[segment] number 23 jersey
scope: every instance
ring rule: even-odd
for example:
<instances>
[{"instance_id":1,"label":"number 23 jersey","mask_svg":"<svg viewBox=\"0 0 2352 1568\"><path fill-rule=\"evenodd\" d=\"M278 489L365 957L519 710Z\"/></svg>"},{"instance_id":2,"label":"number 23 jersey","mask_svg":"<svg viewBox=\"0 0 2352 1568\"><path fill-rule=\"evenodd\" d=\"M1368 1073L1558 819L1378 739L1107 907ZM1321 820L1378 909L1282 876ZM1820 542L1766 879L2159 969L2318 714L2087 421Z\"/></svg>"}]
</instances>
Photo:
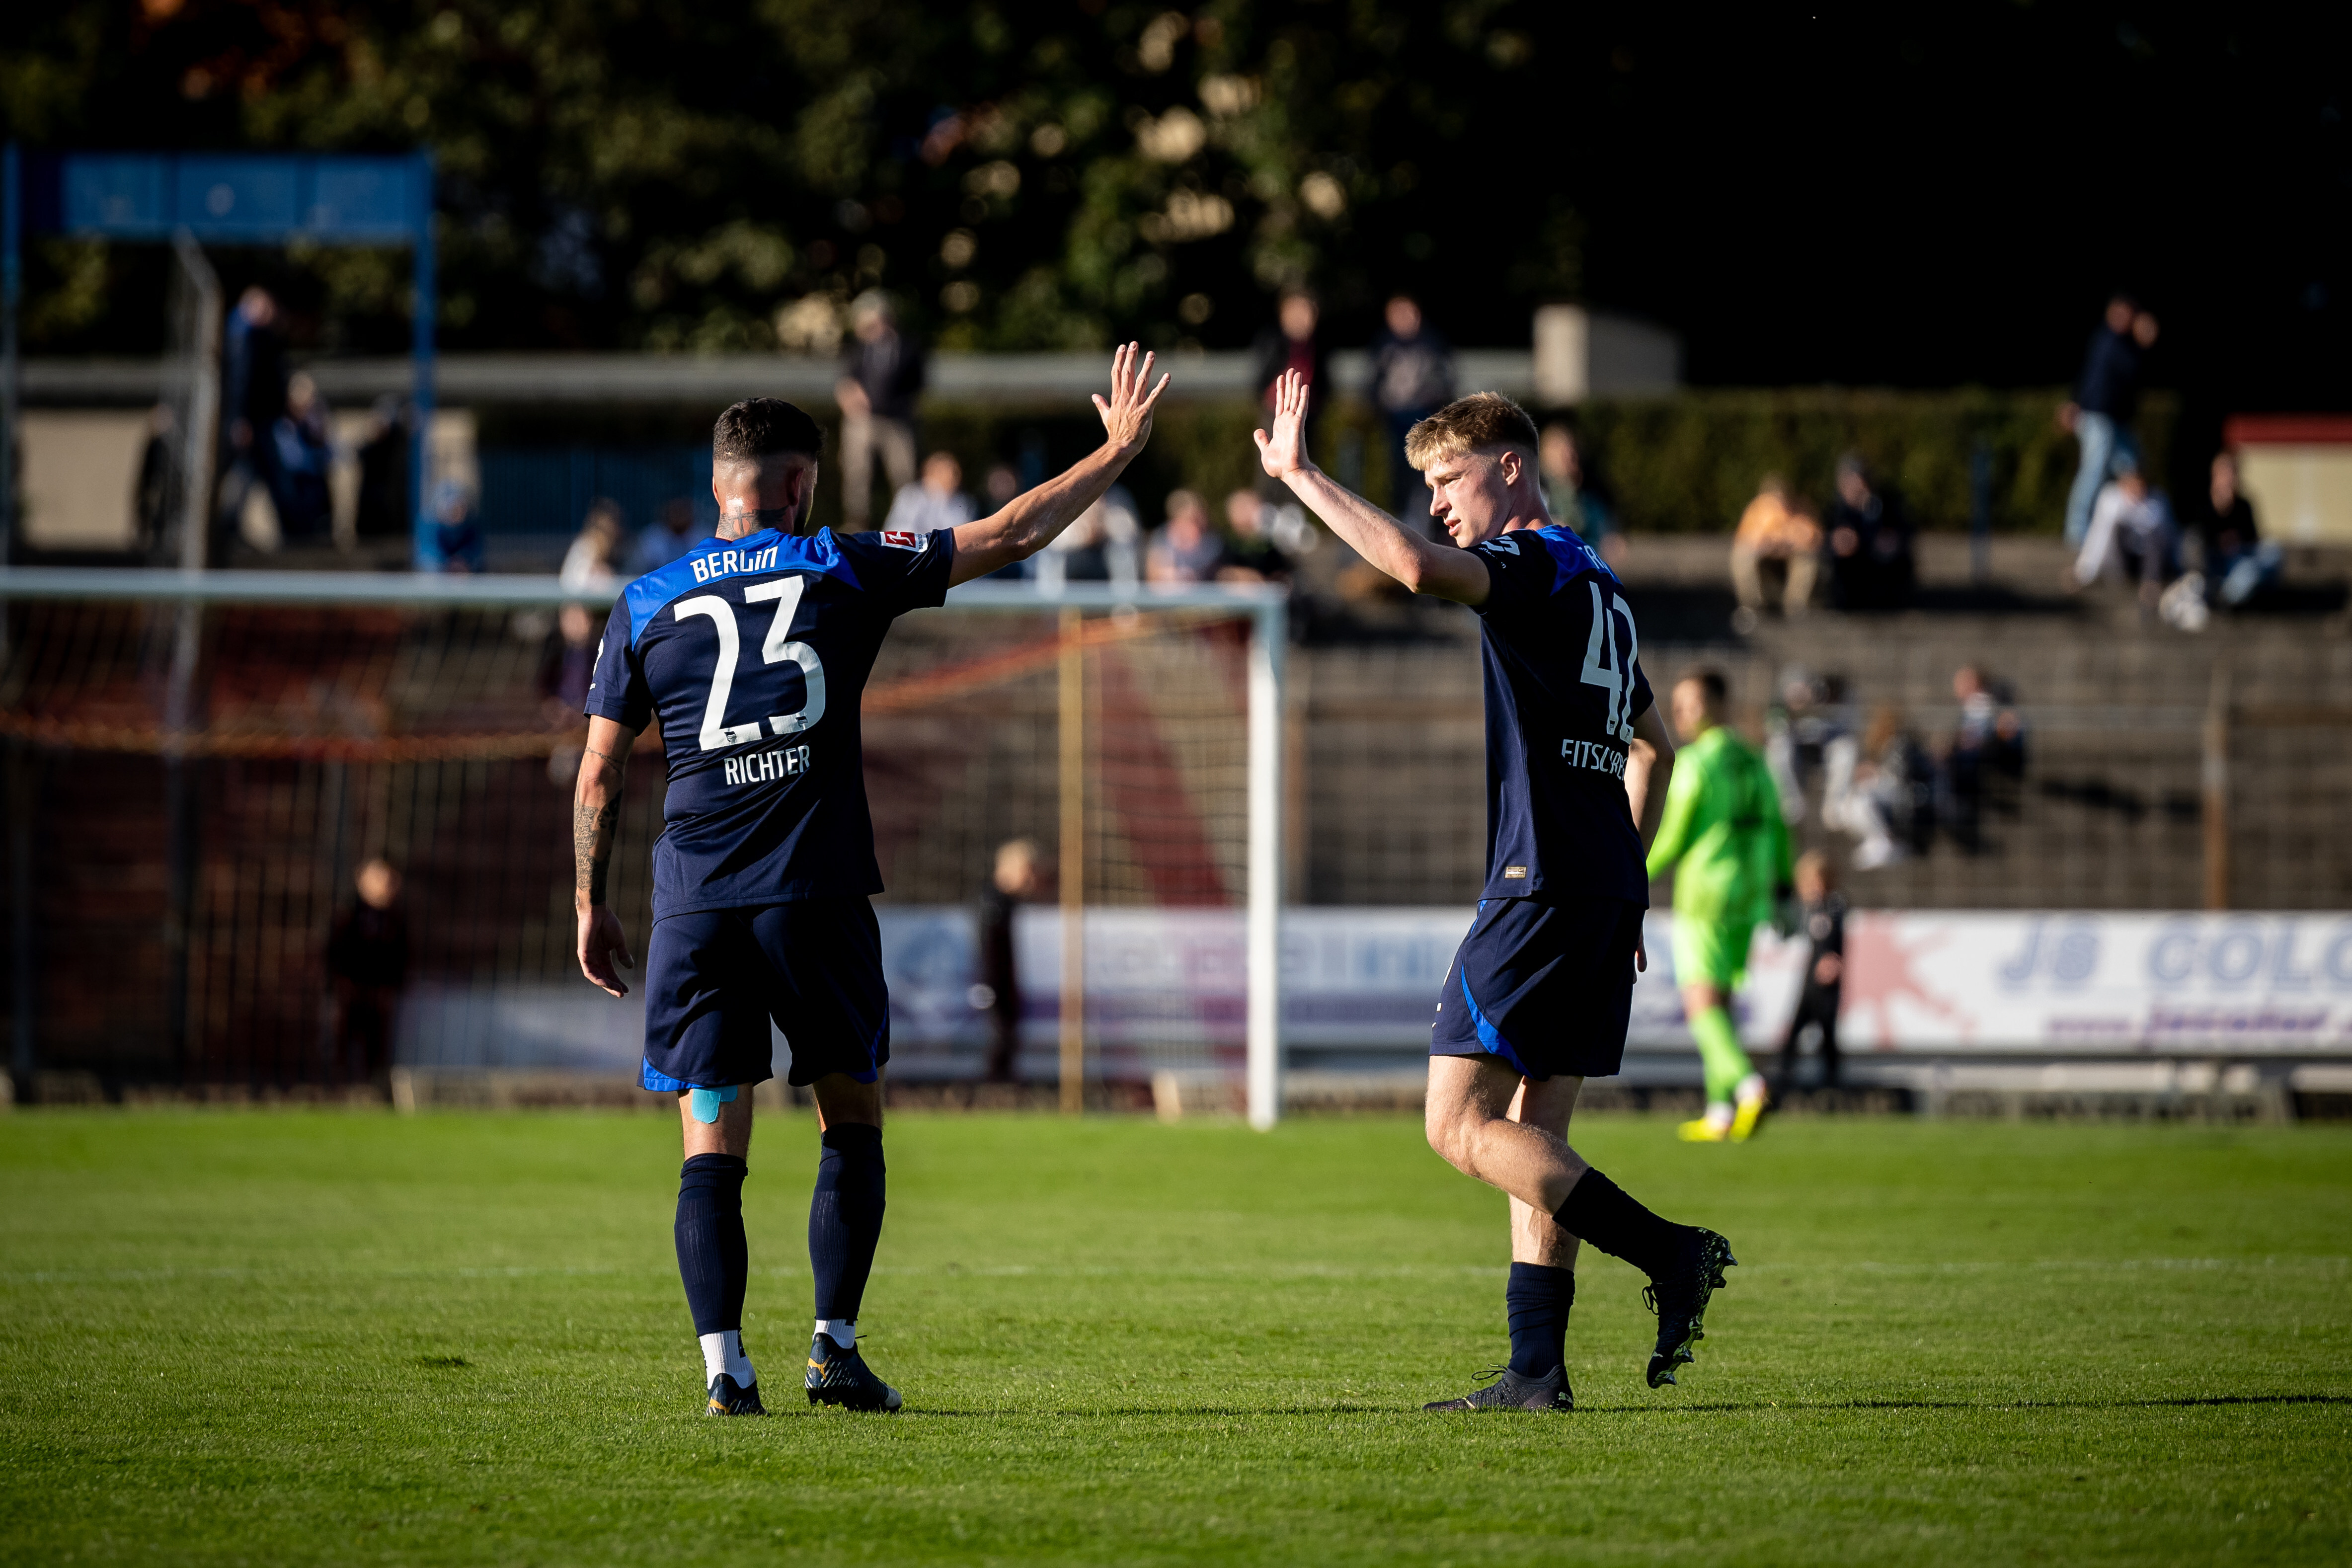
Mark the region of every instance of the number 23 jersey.
<instances>
[{"instance_id":1,"label":"number 23 jersey","mask_svg":"<svg viewBox=\"0 0 2352 1568\"><path fill-rule=\"evenodd\" d=\"M1652 690L1639 665L1633 616L1615 574L1570 529L1556 525L1507 532L1474 548L1490 572L1490 595L1476 608L1482 621L1486 734L1489 856L1482 899L1535 897L1555 904L1596 896L1647 904L1643 848L1622 779L1634 722L1653 703Z\"/></svg>"},{"instance_id":2,"label":"number 23 jersey","mask_svg":"<svg viewBox=\"0 0 2352 1568\"><path fill-rule=\"evenodd\" d=\"M803 538L766 529L735 541L710 540L626 586L608 618L584 711L638 731L658 716L667 767L666 830L654 847L654 916L882 891L862 773L861 695L884 636L898 614L942 603L955 552L951 532L835 534L828 529Z\"/></svg>"}]
</instances>

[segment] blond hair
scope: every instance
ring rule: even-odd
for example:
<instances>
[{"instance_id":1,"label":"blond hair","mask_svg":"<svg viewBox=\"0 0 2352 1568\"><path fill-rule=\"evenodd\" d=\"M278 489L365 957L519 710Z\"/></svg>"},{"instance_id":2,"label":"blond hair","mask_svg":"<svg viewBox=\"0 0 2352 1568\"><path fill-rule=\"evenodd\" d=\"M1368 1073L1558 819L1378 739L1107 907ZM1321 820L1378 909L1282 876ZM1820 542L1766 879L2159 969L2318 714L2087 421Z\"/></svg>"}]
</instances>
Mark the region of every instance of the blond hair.
<instances>
[{"instance_id":1,"label":"blond hair","mask_svg":"<svg viewBox=\"0 0 2352 1568\"><path fill-rule=\"evenodd\" d=\"M1540 442L1533 418L1515 401L1498 393L1482 392L1463 396L1412 426L1405 438L1406 461L1416 470L1425 470L1438 459L1504 446L1523 447L1532 457Z\"/></svg>"}]
</instances>

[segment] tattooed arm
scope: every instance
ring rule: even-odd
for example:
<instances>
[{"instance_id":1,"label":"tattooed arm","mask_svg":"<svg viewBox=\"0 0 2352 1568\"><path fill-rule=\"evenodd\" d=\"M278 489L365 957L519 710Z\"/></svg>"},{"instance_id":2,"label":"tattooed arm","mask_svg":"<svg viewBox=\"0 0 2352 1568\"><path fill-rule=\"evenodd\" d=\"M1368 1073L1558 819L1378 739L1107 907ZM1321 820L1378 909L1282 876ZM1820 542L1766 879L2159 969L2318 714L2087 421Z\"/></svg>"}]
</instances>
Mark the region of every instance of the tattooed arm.
<instances>
[{"instance_id":1,"label":"tattooed arm","mask_svg":"<svg viewBox=\"0 0 2352 1568\"><path fill-rule=\"evenodd\" d=\"M573 819L578 959L587 979L616 998L629 994L615 967L634 968L634 960L616 914L607 901L607 876L616 837L627 760L635 737L615 721L591 716L586 748L577 782Z\"/></svg>"}]
</instances>

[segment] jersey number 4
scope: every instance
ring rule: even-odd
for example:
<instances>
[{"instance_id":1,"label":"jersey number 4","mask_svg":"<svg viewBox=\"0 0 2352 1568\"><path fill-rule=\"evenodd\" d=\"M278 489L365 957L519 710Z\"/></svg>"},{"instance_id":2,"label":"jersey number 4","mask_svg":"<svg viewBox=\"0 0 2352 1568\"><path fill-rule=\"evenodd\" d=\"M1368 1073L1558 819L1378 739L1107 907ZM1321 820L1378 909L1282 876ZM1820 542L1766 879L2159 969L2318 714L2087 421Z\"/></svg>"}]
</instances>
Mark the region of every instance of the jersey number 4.
<instances>
[{"instance_id":1,"label":"jersey number 4","mask_svg":"<svg viewBox=\"0 0 2352 1568\"><path fill-rule=\"evenodd\" d=\"M778 737L811 729L824 716L825 683L820 657L807 643L790 640L791 629L808 579L791 575L749 585L742 595L747 605L775 600L777 608L761 647L763 662L772 665L789 659L798 664L804 677L804 707L794 714L769 717L764 723ZM741 645L733 605L715 594L681 601L675 605L675 617L682 622L691 616L709 616L716 628L719 648L699 733L700 750L707 752L761 740L764 731L761 722L730 726L725 721Z\"/></svg>"},{"instance_id":2,"label":"jersey number 4","mask_svg":"<svg viewBox=\"0 0 2352 1568\"><path fill-rule=\"evenodd\" d=\"M1622 597L1612 592L1605 605L1599 583L1588 580L1592 600L1592 625L1581 674L1582 682L1600 687L1609 693L1604 730L1631 742L1634 725L1627 713L1634 696L1634 674L1638 646L1633 614ZM1623 640L1621 647L1617 635L1620 616L1622 620Z\"/></svg>"}]
</instances>

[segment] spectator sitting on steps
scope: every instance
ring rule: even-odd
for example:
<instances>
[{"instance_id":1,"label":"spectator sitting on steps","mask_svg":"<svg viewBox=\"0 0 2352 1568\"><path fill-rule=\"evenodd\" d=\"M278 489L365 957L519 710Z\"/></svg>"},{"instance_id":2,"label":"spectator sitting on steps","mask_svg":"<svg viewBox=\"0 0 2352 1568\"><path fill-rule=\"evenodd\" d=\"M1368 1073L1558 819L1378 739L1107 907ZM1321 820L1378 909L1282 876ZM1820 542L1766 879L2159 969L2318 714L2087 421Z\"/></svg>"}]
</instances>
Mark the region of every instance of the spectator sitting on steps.
<instances>
[{"instance_id":1,"label":"spectator sitting on steps","mask_svg":"<svg viewBox=\"0 0 2352 1568\"><path fill-rule=\"evenodd\" d=\"M2240 486L2236 455L2225 450L2212 458L2207 493L2193 513L2193 525L2201 541L2201 563L2208 594L2213 602L2231 609L2242 605L2259 591L2274 584L2281 574L2284 553L2277 542L2261 540L2254 510Z\"/></svg>"},{"instance_id":2,"label":"spectator sitting on steps","mask_svg":"<svg viewBox=\"0 0 2352 1568\"><path fill-rule=\"evenodd\" d=\"M1841 610L1885 610L1903 608L1911 600L1916 576L1911 534L1898 498L1873 483L1862 457L1850 453L1839 458L1836 469L1836 499L1826 522L1832 603Z\"/></svg>"},{"instance_id":3,"label":"spectator sitting on steps","mask_svg":"<svg viewBox=\"0 0 2352 1568\"><path fill-rule=\"evenodd\" d=\"M1150 537L1146 556L1146 578L1154 584L1185 584L1213 581L1226 557L1223 543L1211 525L1205 505L1196 492L1178 489L1167 498L1167 522Z\"/></svg>"},{"instance_id":4,"label":"spectator sitting on steps","mask_svg":"<svg viewBox=\"0 0 2352 1568\"><path fill-rule=\"evenodd\" d=\"M2155 612L2164 584L2178 574L2178 530L2164 495L2152 490L2135 462L2120 459L2116 477L2100 491L2077 559L2068 570L2062 585L2075 594L2102 578L2111 563L2138 581L2138 597L2144 615Z\"/></svg>"},{"instance_id":5,"label":"spectator sitting on steps","mask_svg":"<svg viewBox=\"0 0 2352 1568\"><path fill-rule=\"evenodd\" d=\"M1818 571L1822 530L1806 504L1792 498L1779 475L1767 475L1739 520L1730 554L1730 570L1739 604L1733 627L1743 635L1753 630L1769 601L1767 576L1776 577L1783 616L1792 619L1801 616L1809 605Z\"/></svg>"}]
</instances>

